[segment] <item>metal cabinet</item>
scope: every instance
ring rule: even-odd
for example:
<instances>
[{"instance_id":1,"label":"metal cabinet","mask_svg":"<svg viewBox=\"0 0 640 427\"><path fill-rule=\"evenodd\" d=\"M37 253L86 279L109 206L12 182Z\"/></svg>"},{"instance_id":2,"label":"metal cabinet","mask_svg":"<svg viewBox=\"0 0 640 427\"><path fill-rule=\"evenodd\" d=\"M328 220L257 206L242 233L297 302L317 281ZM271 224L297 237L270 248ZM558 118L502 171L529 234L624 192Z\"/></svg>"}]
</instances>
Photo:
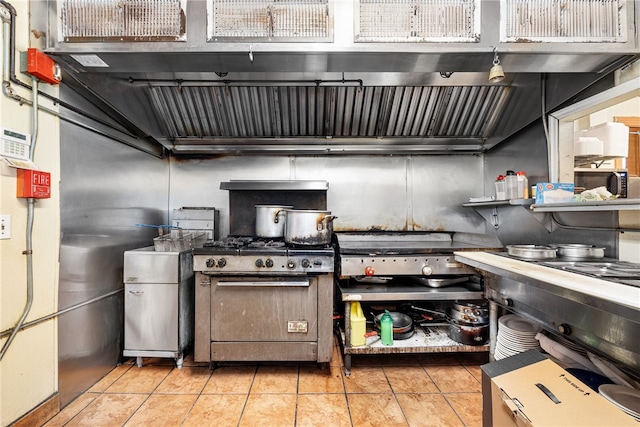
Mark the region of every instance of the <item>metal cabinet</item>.
<instances>
[{"instance_id":1,"label":"metal cabinet","mask_svg":"<svg viewBox=\"0 0 640 427\"><path fill-rule=\"evenodd\" d=\"M181 369L185 349L192 343L194 323L193 257L191 251L175 252L155 252L153 246L125 252L124 259L125 303L125 343L124 356L137 357L137 366L142 366L142 357L167 357L176 359L176 366Z\"/></svg>"}]
</instances>

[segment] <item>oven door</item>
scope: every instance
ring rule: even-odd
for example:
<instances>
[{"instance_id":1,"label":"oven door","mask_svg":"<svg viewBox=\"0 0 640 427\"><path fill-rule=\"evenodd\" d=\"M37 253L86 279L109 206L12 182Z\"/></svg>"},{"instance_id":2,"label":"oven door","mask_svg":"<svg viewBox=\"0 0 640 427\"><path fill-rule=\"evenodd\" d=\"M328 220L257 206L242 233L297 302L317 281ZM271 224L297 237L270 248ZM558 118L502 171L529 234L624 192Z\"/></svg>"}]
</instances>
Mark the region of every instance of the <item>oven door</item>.
<instances>
[{"instance_id":1,"label":"oven door","mask_svg":"<svg viewBox=\"0 0 640 427\"><path fill-rule=\"evenodd\" d=\"M211 341L218 342L316 342L318 335L318 281L317 277L211 277Z\"/></svg>"}]
</instances>

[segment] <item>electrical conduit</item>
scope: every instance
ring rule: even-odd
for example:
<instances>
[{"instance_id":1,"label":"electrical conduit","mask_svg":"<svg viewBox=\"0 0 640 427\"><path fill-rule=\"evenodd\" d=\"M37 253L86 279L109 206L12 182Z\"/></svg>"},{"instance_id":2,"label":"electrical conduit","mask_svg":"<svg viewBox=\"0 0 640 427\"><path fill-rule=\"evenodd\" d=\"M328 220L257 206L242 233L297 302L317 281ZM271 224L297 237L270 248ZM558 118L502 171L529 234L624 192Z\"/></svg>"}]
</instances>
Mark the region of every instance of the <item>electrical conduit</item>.
<instances>
[{"instance_id":1,"label":"electrical conduit","mask_svg":"<svg viewBox=\"0 0 640 427\"><path fill-rule=\"evenodd\" d=\"M27 217L26 240L26 248L23 253L26 255L27 279L27 288L26 303L21 316L16 324L7 340L0 351L0 362L8 350L15 337L21 328L32 306L34 297L33 286L33 248L32 241L35 198L27 198ZM33 162L38 131L38 79L32 76L32 116L31 143L29 157Z\"/></svg>"}]
</instances>

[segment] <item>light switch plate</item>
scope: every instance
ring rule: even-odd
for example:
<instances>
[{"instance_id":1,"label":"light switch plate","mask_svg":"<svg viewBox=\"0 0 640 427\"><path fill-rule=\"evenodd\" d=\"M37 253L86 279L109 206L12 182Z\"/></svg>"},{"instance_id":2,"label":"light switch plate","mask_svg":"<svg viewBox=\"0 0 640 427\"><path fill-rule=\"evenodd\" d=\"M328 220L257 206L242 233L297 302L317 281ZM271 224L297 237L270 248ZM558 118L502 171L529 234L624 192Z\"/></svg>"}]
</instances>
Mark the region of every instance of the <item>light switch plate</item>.
<instances>
[{"instance_id":1,"label":"light switch plate","mask_svg":"<svg viewBox=\"0 0 640 427\"><path fill-rule=\"evenodd\" d=\"M9 215L0 215L0 239L10 239L11 237L11 216Z\"/></svg>"}]
</instances>

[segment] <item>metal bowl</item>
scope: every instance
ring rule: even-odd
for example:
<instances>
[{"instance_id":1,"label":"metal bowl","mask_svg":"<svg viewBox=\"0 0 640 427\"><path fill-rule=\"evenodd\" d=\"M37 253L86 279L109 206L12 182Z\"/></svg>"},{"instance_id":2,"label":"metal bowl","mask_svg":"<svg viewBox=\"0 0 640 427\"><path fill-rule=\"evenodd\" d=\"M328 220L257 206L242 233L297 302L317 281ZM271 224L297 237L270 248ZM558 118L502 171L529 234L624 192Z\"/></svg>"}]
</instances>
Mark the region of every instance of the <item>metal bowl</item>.
<instances>
[{"instance_id":1,"label":"metal bowl","mask_svg":"<svg viewBox=\"0 0 640 427\"><path fill-rule=\"evenodd\" d=\"M509 255L525 259L543 259L554 258L556 257L557 249L549 246L529 245L507 245L506 247Z\"/></svg>"}]
</instances>

